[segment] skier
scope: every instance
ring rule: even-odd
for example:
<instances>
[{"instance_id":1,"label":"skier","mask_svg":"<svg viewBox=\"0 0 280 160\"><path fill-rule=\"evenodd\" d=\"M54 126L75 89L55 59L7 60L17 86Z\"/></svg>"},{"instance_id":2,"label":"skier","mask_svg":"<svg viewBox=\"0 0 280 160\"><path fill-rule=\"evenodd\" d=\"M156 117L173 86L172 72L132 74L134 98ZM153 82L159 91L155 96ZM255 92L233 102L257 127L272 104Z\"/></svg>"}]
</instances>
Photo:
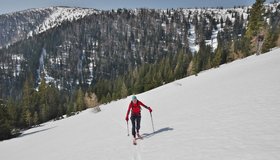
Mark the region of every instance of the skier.
<instances>
[{"instance_id":1,"label":"skier","mask_svg":"<svg viewBox=\"0 0 280 160\"><path fill-rule=\"evenodd\" d=\"M132 96L132 100L129 105L126 116L125 120L128 122L128 118L130 111L132 112L131 115L130 120L131 118L132 126L133 143L135 146L136 144L136 135L137 133L137 137L141 139L142 138L139 133L141 118L141 106L142 106L150 111L148 112L152 112L152 111L151 107L148 107L142 103L142 102L138 100L136 96Z\"/></svg>"}]
</instances>

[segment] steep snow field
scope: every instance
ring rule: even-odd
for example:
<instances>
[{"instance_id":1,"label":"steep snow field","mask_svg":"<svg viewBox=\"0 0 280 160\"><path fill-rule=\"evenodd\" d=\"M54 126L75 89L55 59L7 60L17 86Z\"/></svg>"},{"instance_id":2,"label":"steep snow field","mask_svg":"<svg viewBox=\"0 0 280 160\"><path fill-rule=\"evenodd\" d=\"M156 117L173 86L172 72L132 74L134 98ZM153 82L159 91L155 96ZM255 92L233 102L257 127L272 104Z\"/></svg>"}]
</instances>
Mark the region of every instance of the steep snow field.
<instances>
[{"instance_id":1,"label":"steep snow field","mask_svg":"<svg viewBox=\"0 0 280 160\"><path fill-rule=\"evenodd\" d=\"M258 56L254 55L198 74L198 76L193 76L176 81L137 96L143 103L153 108L153 114L155 129L153 133L149 111L143 108L141 132L144 137L143 141L138 139L138 145L132 145L132 136L127 136L125 116L131 97L101 106L101 112L95 113L89 109L77 115L58 121L45 123L39 127L28 130L20 137L0 142L0 160L7 160L77 160L110 159L114 160L118 159L169 160L185 159L194 160L280 160L280 54L280 49L276 49L268 53Z\"/></svg>"}]
</instances>

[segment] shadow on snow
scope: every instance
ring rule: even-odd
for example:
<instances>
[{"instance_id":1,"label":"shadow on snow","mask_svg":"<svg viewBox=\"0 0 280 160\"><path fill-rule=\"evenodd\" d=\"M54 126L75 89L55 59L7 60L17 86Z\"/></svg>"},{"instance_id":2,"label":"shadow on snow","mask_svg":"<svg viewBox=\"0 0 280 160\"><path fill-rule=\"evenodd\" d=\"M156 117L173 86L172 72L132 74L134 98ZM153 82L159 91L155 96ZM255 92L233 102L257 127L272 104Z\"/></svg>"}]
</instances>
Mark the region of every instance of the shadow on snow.
<instances>
[{"instance_id":1,"label":"shadow on snow","mask_svg":"<svg viewBox=\"0 0 280 160\"><path fill-rule=\"evenodd\" d=\"M42 132L55 128L56 127L52 127L48 128L36 131L28 133L24 133L18 136L17 138L20 138L31 135Z\"/></svg>"},{"instance_id":2,"label":"shadow on snow","mask_svg":"<svg viewBox=\"0 0 280 160\"><path fill-rule=\"evenodd\" d=\"M175 129L168 127L164 127L166 128L163 128L151 133L144 133L142 137L145 138L149 138L155 135L166 131L171 131Z\"/></svg>"}]
</instances>

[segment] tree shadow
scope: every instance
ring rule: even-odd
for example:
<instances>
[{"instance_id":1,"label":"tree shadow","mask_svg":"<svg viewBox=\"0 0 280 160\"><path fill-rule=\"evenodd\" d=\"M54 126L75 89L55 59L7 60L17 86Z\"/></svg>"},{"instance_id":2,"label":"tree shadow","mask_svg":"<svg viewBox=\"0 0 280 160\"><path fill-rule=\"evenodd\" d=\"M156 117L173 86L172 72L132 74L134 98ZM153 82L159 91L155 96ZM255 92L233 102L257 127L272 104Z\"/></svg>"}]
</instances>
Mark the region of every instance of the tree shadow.
<instances>
[{"instance_id":1,"label":"tree shadow","mask_svg":"<svg viewBox=\"0 0 280 160\"><path fill-rule=\"evenodd\" d=\"M28 133L18 135L17 138L20 138L31 135L42 132L55 128L56 127L51 127L49 128L48 128L36 131Z\"/></svg>"},{"instance_id":2,"label":"tree shadow","mask_svg":"<svg viewBox=\"0 0 280 160\"><path fill-rule=\"evenodd\" d=\"M155 135L166 131L170 131L174 130L174 129L170 127L166 127L164 128L163 128L151 133L144 133L142 137L145 138L149 138Z\"/></svg>"}]
</instances>

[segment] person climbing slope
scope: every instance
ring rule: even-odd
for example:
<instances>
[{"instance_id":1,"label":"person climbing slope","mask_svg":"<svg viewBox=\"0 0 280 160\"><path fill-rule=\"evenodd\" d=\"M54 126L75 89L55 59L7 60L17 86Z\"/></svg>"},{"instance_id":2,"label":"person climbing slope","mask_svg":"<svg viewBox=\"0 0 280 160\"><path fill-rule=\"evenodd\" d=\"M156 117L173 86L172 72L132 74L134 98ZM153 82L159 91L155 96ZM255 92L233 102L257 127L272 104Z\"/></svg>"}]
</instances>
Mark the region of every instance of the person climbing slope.
<instances>
[{"instance_id":1,"label":"person climbing slope","mask_svg":"<svg viewBox=\"0 0 280 160\"><path fill-rule=\"evenodd\" d=\"M139 133L141 120L141 106L142 106L150 111L148 112L152 112L152 111L151 107L149 107L144 104L140 101L138 100L136 96L132 96L132 100L129 105L126 116L125 120L128 121L129 115L131 110L131 115L130 119L132 124L132 130L133 140L133 144L137 145L136 144L136 136L141 139L142 138Z\"/></svg>"}]
</instances>

